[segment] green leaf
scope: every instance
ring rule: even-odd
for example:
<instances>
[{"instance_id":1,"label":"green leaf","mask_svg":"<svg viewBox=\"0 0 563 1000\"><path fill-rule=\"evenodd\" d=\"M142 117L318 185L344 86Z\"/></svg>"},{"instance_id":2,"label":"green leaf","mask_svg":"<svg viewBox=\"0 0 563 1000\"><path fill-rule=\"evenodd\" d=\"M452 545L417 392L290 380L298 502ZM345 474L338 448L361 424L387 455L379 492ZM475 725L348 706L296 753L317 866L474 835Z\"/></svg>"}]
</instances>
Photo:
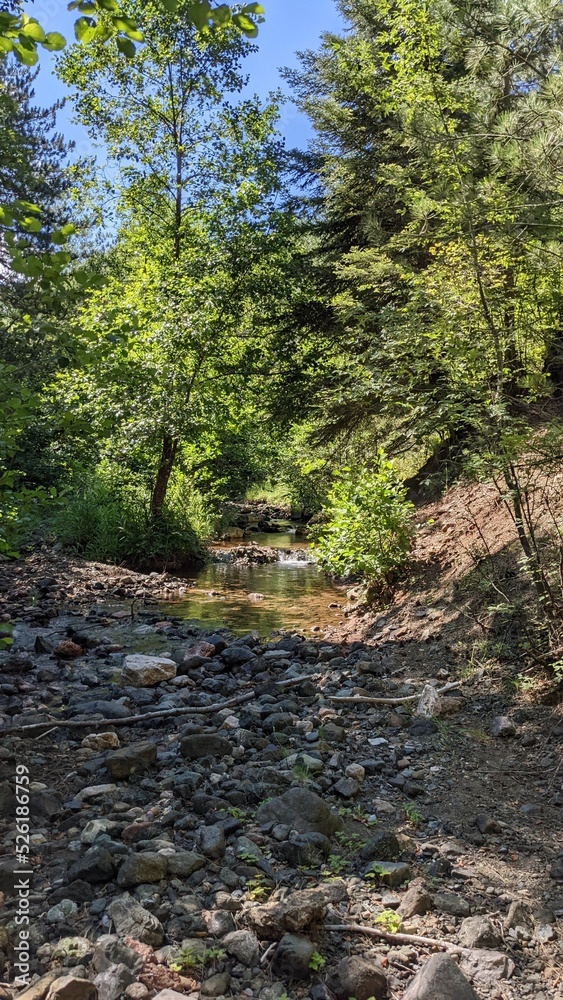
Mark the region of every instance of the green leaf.
<instances>
[{"instance_id":1,"label":"green leaf","mask_svg":"<svg viewBox=\"0 0 563 1000\"><path fill-rule=\"evenodd\" d=\"M36 64L38 60L38 56L35 48L34 47L30 49L19 43L13 43L13 51L16 58L21 64L28 66L32 66Z\"/></svg>"},{"instance_id":2,"label":"green leaf","mask_svg":"<svg viewBox=\"0 0 563 1000\"><path fill-rule=\"evenodd\" d=\"M247 16L241 13L233 14L233 22L247 37L252 38L258 36L258 29L252 20Z\"/></svg>"},{"instance_id":3,"label":"green leaf","mask_svg":"<svg viewBox=\"0 0 563 1000\"><path fill-rule=\"evenodd\" d=\"M36 42L44 42L46 37L44 30L36 20L31 20L22 26L21 33L22 34Z\"/></svg>"},{"instance_id":4,"label":"green leaf","mask_svg":"<svg viewBox=\"0 0 563 1000\"><path fill-rule=\"evenodd\" d=\"M124 34L129 38L135 41L143 41L143 34L138 29L135 23L132 19L119 16L112 19L116 29Z\"/></svg>"},{"instance_id":5,"label":"green leaf","mask_svg":"<svg viewBox=\"0 0 563 1000\"><path fill-rule=\"evenodd\" d=\"M91 14L96 12L97 7L96 3L91 0L79 0L78 9L81 13L86 14Z\"/></svg>"},{"instance_id":6,"label":"green leaf","mask_svg":"<svg viewBox=\"0 0 563 1000\"><path fill-rule=\"evenodd\" d=\"M231 23L232 16L230 7L226 4L222 4L211 11L210 18L217 24L223 26Z\"/></svg>"},{"instance_id":7,"label":"green leaf","mask_svg":"<svg viewBox=\"0 0 563 1000\"><path fill-rule=\"evenodd\" d=\"M14 206L27 212L31 212L36 214L40 214L41 208L35 204L21 199L17 199L14 203Z\"/></svg>"},{"instance_id":8,"label":"green leaf","mask_svg":"<svg viewBox=\"0 0 563 1000\"><path fill-rule=\"evenodd\" d=\"M95 37L97 24L92 18L83 16L76 21L74 26L75 36L79 42L86 43L90 41Z\"/></svg>"},{"instance_id":9,"label":"green leaf","mask_svg":"<svg viewBox=\"0 0 563 1000\"><path fill-rule=\"evenodd\" d=\"M13 216L10 210L4 207L0 206L0 224L6 226L11 226L13 223Z\"/></svg>"},{"instance_id":10,"label":"green leaf","mask_svg":"<svg viewBox=\"0 0 563 1000\"><path fill-rule=\"evenodd\" d=\"M189 21L194 24L196 28L200 31L208 27L209 20L211 12L211 8L208 0L202 0L199 2L190 4L186 11L186 16Z\"/></svg>"},{"instance_id":11,"label":"green leaf","mask_svg":"<svg viewBox=\"0 0 563 1000\"><path fill-rule=\"evenodd\" d=\"M48 32L43 43L42 42L43 47L49 51L59 51L65 48L66 44L66 40L64 36L58 32Z\"/></svg>"},{"instance_id":12,"label":"green leaf","mask_svg":"<svg viewBox=\"0 0 563 1000\"><path fill-rule=\"evenodd\" d=\"M241 13L244 14L263 15L265 12L265 10L260 3L254 2L245 5L241 10Z\"/></svg>"},{"instance_id":13,"label":"green leaf","mask_svg":"<svg viewBox=\"0 0 563 1000\"><path fill-rule=\"evenodd\" d=\"M164 8L172 13L176 12L178 8L178 0L161 0L162 5Z\"/></svg>"},{"instance_id":14,"label":"green leaf","mask_svg":"<svg viewBox=\"0 0 563 1000\"><path fill-rule=\"evenodd\" d=\"M14 44L12 39L0 35L0 52L8 52L12 50Z\"/></svg>"},{"instance_id":15,"label":"green leaf","mask_svg":"<svg viewBox=\"0 0 563 1000\"><path fill-rule=\"evenodd\" d=\"M136 53L136 48L133 42L128 37L119 36L116 40L118 49L129 59L133 59Z\"/></svg>"},{"instance_id":16,"label":"green leaf","mask_svg":"<svg viewBox=\"0 0 563 1000\"><path fill-rule=\"evenodd\" d=\"M21 224L26 231L31 232L40 232L42 228L41 221L35 218L29 217L22 220Z\"/></svg>"},{"instance_id":17,"label":"green leaf","mask_svg":"<svg viewBox=\"0 0 563 1000\"><path fill-rule=\"evenodd\" d=\"M98 0L98 6L104 10L113 13L119 11L119 6L116 0Z\"/></svg>"}]
</instances>

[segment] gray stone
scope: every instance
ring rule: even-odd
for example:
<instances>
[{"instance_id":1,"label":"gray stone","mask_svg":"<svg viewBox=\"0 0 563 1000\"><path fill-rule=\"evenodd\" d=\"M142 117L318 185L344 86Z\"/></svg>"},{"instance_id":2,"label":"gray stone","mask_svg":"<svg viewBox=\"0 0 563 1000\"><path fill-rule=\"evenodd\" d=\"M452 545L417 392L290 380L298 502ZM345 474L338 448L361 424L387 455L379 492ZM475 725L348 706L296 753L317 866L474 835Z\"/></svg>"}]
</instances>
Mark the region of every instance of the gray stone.
<instances>
[{"instance_id":1,"label":"gray stone","mask_svg":"<svg viewBox=\"0 0 563 1000\"><path fill-rule=\"evenodd\" d=\"M322 921L325 917L328 903L335 898L335 893L329 893L321 889L314 888L293 892L280 900L271 900L264 904L254 905L246 911L246 919L260 937L275 940L280 938L287 931L295 933L303 931L311 925ZM340 898L346 898L346 892L343 883Z\"/></svg>"},{"instance_id":2,"label":"gray stone","mask_svg":"<svg viewBox=\"0 0 563 1000\"><path fill-rule=\"evenodd\" d=\"M287 933L280 939L273 958L272 969L274 974L290 980L297 979L307 979L311 973L309 964L315 951L315 945L307 936Z\"/></svg>"},{"instance_id":3,"label":"gray stone","mask_svg":"<svg viewBox=\"0 0 563 1000\"><path fill-rule=\"evenodd\" d=\"M350 798L358 794L360 790L360 785L358 781L352 777L341 777L334 785L334 791L345 798Z\"/></svg>"},{"instance_id":4,"label":"gray stone","mask_svg":"<svg viewBox=\"0 0 563 1000\"><path fill-rule=\"evenodd\" d=\"M166 876L168 868L168 857L154 852L141 852L143 853L132 854L126 859L119 870L117 881L118 885L122 887L134 886L146 883L156 883Z\"/></svg>"},{"instance_id":5,"label":"gray stone","mask_svg":"<svg viewBox=\"0 0 563 1000\"><path fill-rule=\"evenodd\" d=\"M407 919L415 915L420 915L424 914L433 907L433 899L423 885L411 885L402 900L398 909L399 914Z\"/></svg>"},{"instance_id":6,"label":"gray stone","mask_svg":"<svg viewBox=\"0 0 563 1000\"><path fill-rule=\"evenodd\" d=\"M224 856L226 847L226 840L224 828L221 825L217 824L212 826L202 827L198 830L196 838L196 845L202 853L207 857L214 860L220 859Z\"/></svg>"},{"instance_id":7,"label":"gray stone","mask_svg":"<svg viewBox=\"0 0 563 1000\"><path fill-rule=\"evenodd\" d=\"M88 980L69 975L56 978L50 987L47 996L47 1000L96 1000L97 994L95 986Z\"/></svg>"},{"instance_id":8,"label":"gray stone","mask_svg":"<svg viewBox=\"0 0 563 1000\"><path fill-rule=\"evenodd\" d=\"M206 859L195 852L182 851L175 854L167 856L167 862L168 874L182 878L186 878L206 865Z\"/></svg>"},{"instance_id":9,"label":"gray stone","mask_svg":"<svg viewBox=\"0 0 563 1000\"><path fill-rule=\"evenodd\" d=\"M437 910L457 917L466 917L470 915L471 911L470 905L464 898L453 892L444 891L434 895L434 905Z\"/></svg>"},{"instance_id":10,"label":"gray stone","mask_svg":"<svg viewBox=\"0 0 563 1000\"><path fill-rule=\"evenodd\" d=\"M463 954L460 959L460 965L463 972L471 978L473 982L483 985L489 985L511 977L515 968L514 963L507 955L497 951L479 948Z\"/></svg>"},{"instance_id":11,"label":"gray stone","mask_svg":"<svg viewBox=\"0 0 563 1000\"><path fill-rule=\"evenodd\" d=\"M501 943L501 939L495 930L491 921L486 916L478 915L465 918L461 925L459 933L459 939L461 944L470 949L489 948L497 948Z\"/></svg>"},{"instance_id":12,"label":"gray stone","mask_svg":"<svg viewBox=\"0 0 563 1000\"><path fill-rule=\"evenodd\" d=\"M155 744L148 741L143 741L108 753L105 759L106 768L114 779L123 779L128 777L133 773L147 770L150 765L154 764L157 758L157 748Z\"/></svg>"},{"instance_id":13,"label":"gray stone","mask_svg":"<svg viewBox=\"0 0 563 1000\"><path fill-rule=\"evenodd\" d=\"M381 966L375 960L368 960L356 954L343 959L329 977L328 984L337 1000L348 1000L353 997L357 1000L368 1000L373 997L377 1000L383 1000L387 995L387 984L386 977Z\"/></svg>"},{"instance_id":14,"label":"gray stone","mask_svg":"<svg viewBox=\"0 0 563 1000\"><path fill-rule=\"evenodd\" d=\"M121 937L130 936L144 943L158 948L162 943L164 936L164 930L159 920L139 903L130 894L126 893L111 902L106 911L114 924L116 932Z\"/></svg>"},{"instance_id":15,"label":"gray stone","mask_svg":"<svg viewBox=\"0 0 563 1000\"><path fill-rule=\"evenodd\" d=\"M514 900L510 905L507 915L504 921L504 930L507 931L513 928L522 927L530 931L533 929L533 918L530 908L523 902L519 900Z\"/></svg>"},{"instance_id":16,"label":"gray stone","mask_svg":"<svg viewBox=\"0 0 563 1000\"><path fill-rule=\"evenodd\" d=\"M263 804L258 808L256 816L258 823L262 824L275 823L284 823L300 833L317 832L329 837L342 827L342 819L336 813L332 812L326 803L314 792L305 788L295 787Z\"/></svg>"},{"instance_id":17,"label":"gray stone","mask_svg":"<svg viewBox=\"0 0 563 1000\"><path fill-rule=\"evenodd\" d=\"M225 738L216 734L190 734L182 739L180 745L180 751L183 757L189 760L194 760L206 757L223 757L231 754L233 749L231 743Z\"/></svg>"},{"instance_id":18,"label":"gray stone","mask_svg":"<svg viewBox=\"0 0 563 1000\"><path fill-rule=\"evenodd\" d=\"M517 731L514 723L506 716L498 716L493 719L491 725L491 734L496 737L514 737Z\"/></svg>"},{"instance_id":19,"label":"gray stone","mask_svg":"<svg viewBox=\"0 0 563 1000\"><path fill-rule=\"evenodd\" d=\"M245 930L237 930L228 934L222 938L222 944L228 952L244 965L248 967L252 967L258 964L259 958L259 943L257 938L252 932Z\"/></svg>"},{"instance_id":20,"label":"gray stone","mask_svg":"<svg viewBox=\"0 0 563 1000\"><path fill-rule=\"evenodd\" d=\"M31 814L34 819L44 819L51 820L60 813L62 805L60 797L50 789L42 789L30 792L30 810Z\"/></svg>"},{"instance_id":21,"label":"gray stone","mask_svg":"<svg viewBox=\"0 0 563 1000\"><path fill-rule=\"evenodd\" d=\"M381 860L372 862L366 871L366 875L373 873L375 877L375 881L391 888L395 888L411 877L411 870L408 864L401 862L390 862Z\"/></svg>"},{"instance_id":22,"label":"gray stone","mask_svg":"<svg viewBox=\"0 0 563 1000\"><path fill-rule=\"evenodd\" d=\"M475 820L475 824L482 834L496 834L501 832L501 828L498 822L486 814L479 814Z\"/></svg>"},{"instance_id":23,"label":"gray stone","mask_svg":"<svg viewBox=\"0 0 563 1000\"><path fill-rule=\"evenodd\" d=\"M225 910L212 910L207 919L207 927L208 933L215 937L220 938L236 930L236 928L232 914Z\"/></svg>"},{"instance_id":24,"label":"gray stone","mask_svg":"<svg viewBox=\"0 0 563 1000\"><path fill-rule=\"evenodd\" d=\"M117 965L123 965L137 974L143 966L143 960L139 953L126 946L117 935L103 935L97 940L92 962L93 967L96 972L103 972Z\"/></svg>"},{"instance_id":25,"label":"gray stone","mask_svg":"<svg viewBox=\"0 0 563 1000\"><path fill-rule=\"evenodd\" d=\"M364 861L371 861L377 859L388 861L397 861L400 857L402 853L402 849L397 837L393 832L382 830L369 839L360 852L360 858Z\"/></svg>"},{"instance_id":26,"label":"gray stone","mask_svg":"<svg viewBox=\"0 0 563 1000\"><path fill-rule=\"evenodd\" d=\"M97 990L98 1000L119 1000L127 987L136 981L136 975L125 964L117 964L110 967L97 975L94 980L94 984Z\"/></svg>"},{"instance_id":27,"label":"gray stone","mask_svg":"<svg viewBox=\"0 0 563 1000\"><path fill-rule=\"evenodd\" d=\"M165 657L151 656L140 654L133 654L125 657L121 675L122 684L137 687L143 687L152 686L175 677L177 672L177 665L173 660Z\"/></svg>"},{"instance_id":28,"label":"gray stone","mask_svg":"<svg viewBox=\"0 0 563 1000\"><path fill-rule=\"evenodd\" d=\"M200 996L213 998L225 995L229 992L231 978L229 972L223 972L213 975L202 983L200 989Z\"/></svg>"},{"instance_id":29,"label":"gray stone","mask_svg":"<svg viewBox=\"0 0 563 1000\"><path fill-rule=\"evenodd\" d=\"M403 1000L479 1000L478 996L468 980L460 970L453 958L445 954L436 954L430 957L411 982L403 996Z\"/></svg>"},{"instance_id":30,"label":"gray stone","mask_svg":"<svg viewBox=\"0 0 563 1000\"><path fill-rule=\"evenodd\" d=\"M227 667L231 669L241 665L255 658L256 654L248 646L241 644L234 644L222 650L220 655Z\"/></svg>"},{"instance_id":31,"label":"gray stone","mask_svg":"<svg viewBox=\"0 0 563 1000\"><path fill-rule=\"evenodd\" d=\"M69 881L80 879L90 884L105 883L113 880L114 873L114 864L111 853L103 847L94 845L87 850L83 856L71 865L68 874Z\"/></svg>"}]
</instances>

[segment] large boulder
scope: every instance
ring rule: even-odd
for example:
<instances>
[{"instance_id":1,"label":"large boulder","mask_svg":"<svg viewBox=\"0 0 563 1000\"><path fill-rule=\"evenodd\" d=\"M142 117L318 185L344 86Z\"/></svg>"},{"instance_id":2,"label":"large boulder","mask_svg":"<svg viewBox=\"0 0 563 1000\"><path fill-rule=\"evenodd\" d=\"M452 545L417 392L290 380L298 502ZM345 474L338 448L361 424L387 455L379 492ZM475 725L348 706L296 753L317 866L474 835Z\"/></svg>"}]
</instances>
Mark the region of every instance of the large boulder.
<instances>
[{"instance_id":1,"label":"large boulder","mask_svg":"<svg viewBox=\"0 0 563 1000\"><path fill-rule=\"evenodd\" d=\"M479 1000L478 996L469 982L460 970L453 958L443 953L431 956L409 985L402 1000Z\"/></svg>"},{"instance_id":2,"label":"large boulder","mask_svg":"<svg viewBox=\"0 0 563 1000\"><path fill-rule=\"evenodd\" d=\"M177 665L175 661L166 657L150 656L139 654L133 654L125 657L121 675L122 684L137 687L150 687L175 677L177 672Z\"/></svg>"},{"instance_id":3,"label":"large boulder","mask_svg":"<svg viewBox=\"0 0 563 1000\"><path fill-rule=\"evenodd\" d=\"M256 816L258 823L265 825L269 823L281 823L301 833L317 832L330 837L342 827L342 819L315 793L307 788L299 787L289 788L285 793L263 804L258 808Z\"/></svg>"}]
</instances>

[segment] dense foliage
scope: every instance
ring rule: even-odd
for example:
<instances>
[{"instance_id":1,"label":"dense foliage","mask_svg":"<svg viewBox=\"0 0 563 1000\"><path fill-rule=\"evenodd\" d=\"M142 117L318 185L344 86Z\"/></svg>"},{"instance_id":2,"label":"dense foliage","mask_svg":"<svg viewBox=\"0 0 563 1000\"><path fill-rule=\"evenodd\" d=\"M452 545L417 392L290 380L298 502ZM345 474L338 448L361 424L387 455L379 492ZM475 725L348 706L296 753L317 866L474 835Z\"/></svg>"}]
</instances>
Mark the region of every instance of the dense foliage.
<instances>
[{"instance_id":1,"label":"dense foliage","mask_svg":"<svg viewBox=\"0 0 563 1000\"><path fill-rule=\"evenodd\" d=\"M0 385L5 410L1 448L5 550L14 551L21 512L46 502L43 522L69 545L103 558L176 560L198 552L225 500L266 492L325 524L320 556L332 572L388 580L409 552L409 514L401 479L418 485L432 474L491 476L511 510L540 605L553 620L558 600L534 519L528 517L522 458L539 468L547 444L553 468L561 453L558 409L563 390L561 141L563 20L558 6L541 0L468 3L463 0L338 0L347 31L323 35L318 51L301 53L299 69L285 73L295 100L313 125L309 150L287 152L278 131L278 96L265 102L245 96L245 60L262 19L261 5L101 0L77 6L76 45L64 48L15 5L0 18L2 151L0 173L3 330ZM57 73L72 87L76 116L108 151L109 173L87 174L53 133L53 116L31 103L29 70L12 62L34 63L38 46L58 49Z\"/></svg>"}]
</instances>

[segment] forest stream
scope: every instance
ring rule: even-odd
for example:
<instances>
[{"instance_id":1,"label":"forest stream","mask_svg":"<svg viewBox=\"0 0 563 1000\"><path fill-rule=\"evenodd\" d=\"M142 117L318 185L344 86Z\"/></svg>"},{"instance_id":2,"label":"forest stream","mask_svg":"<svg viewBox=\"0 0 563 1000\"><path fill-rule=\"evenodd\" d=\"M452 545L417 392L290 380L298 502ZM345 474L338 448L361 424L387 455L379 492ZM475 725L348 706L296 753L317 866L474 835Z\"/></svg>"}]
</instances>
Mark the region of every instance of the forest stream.
<instances>
[{"instance_id":1,"label":"forest stream","mask_svg":"<svg viewBox=\"0 0 563 1000\"><path fill-rule=\"evenodd\" d=\"M227 626L234 634L241 635L253 630L266 637L273 631L296 630L306 632L318 632L335 625L342 619L342 605L347 602L345 588L333 586L313 559L307 542L290 529L276 534L256 533L236 544L216 543L212 548L213 556L194 577L197 586L187 591L181 601L165 604L175 614L208 627ZM279 558L273 562L258 563L232 558L242 547L257 546L279 550Z\"/></svg>"}]
</instances>

